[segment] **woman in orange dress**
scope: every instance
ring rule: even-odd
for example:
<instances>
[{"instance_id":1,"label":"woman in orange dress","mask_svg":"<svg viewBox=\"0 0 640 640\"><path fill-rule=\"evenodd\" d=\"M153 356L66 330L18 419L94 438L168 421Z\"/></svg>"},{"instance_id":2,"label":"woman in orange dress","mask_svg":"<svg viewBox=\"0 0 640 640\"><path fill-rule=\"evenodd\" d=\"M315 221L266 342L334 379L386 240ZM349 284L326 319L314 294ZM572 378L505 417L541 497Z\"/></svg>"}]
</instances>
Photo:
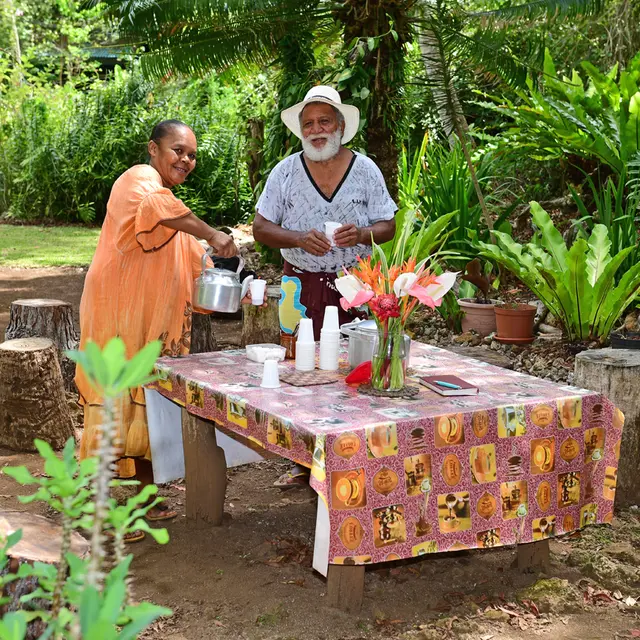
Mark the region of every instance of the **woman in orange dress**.
<instances>
[{"instance_id":1,"label":"woman in orange dress","mask_svg":"<svg viewBox=\"0 0 640 640\"><path fill-rule=\"evenodd\" d=\"M180 121L166 120L155 126L148 144L149 164L134 166L121 175L113 185L104 222L95 254L87 274L80 306L81 350L90 339L102 347L114 336L122 337L129 359L150 341L162 340L162 355L178 356L189 352L192 307L192 283L200 272L203 249L196 237L205 239L219 257L230 257L238 253L231 237L214 229L198 218L170 190L183 183L196 165L196 139L192 130ZM137 387L123 397L118 407L121 425L118 447L120 455L119 472L121 477L136 477L143 487L153 481L150 450L143 388ZM84 431L80 447L80 457L84 458L94 453L102 418L102 399L89 384L79 368L75 378L84 410ZM148 513L148 520L163 520L175 517L177 513L161 505ZM136 531L127 541L142 539L145 534Z\"/></svg>"}]
</instances>

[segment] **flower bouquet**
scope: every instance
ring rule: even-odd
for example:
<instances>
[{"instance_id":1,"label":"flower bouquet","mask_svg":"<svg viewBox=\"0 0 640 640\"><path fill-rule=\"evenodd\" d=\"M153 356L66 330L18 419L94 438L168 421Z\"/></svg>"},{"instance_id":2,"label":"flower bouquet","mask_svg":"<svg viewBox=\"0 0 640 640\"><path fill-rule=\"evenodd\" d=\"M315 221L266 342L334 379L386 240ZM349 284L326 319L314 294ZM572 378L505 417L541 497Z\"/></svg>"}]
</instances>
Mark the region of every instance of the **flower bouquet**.
<instances>
[{"instance_id":1,"label":"flower bouquet","mask_svg":"<svg viewBox=\"0 0 640 640\"><path fill-rule=\"evenodd\" d=\"M374 317L378 331L377 341L374 346L371 374L371 384L374 389L388 391L399 391L405 386L405 324L419 303L434 309L441 305L443 296L453 287L457 274L449 272L437 276L429 266L433 262L430 256L416 262L416 255L423 244L419 241L412 242L412 250L407 250L408 234L405 230L411 226L406 225L389 261L382 247L373 243L372 255L366 259L358 258L357 265L336 279L335 285L342 296L340 303L345 310L366 305Z\"/></svg>"}]
</instances>

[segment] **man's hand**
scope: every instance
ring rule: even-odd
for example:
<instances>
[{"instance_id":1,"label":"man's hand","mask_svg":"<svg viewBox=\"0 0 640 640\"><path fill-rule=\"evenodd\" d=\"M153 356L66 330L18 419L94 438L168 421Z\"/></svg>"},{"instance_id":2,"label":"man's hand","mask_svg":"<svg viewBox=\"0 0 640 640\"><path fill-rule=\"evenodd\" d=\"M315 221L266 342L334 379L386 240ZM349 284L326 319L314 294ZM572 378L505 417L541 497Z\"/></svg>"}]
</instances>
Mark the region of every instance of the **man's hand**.
<instances>
[{"instance_id":1,"label":"man's hand","mask_svg":"<svg viewBox=\"0 0 640 640\"><path fill-rule=\"evenodd\" d=\"M314 229L313 229L308 232L301 234L299 240L298 247L315 256L323 256L327 254L331 248L331 244L324 234Z\"/></svg>"},{"instance_id":2,"label":"man's hand","mask_svg":"<svg viewBox=\"0 0 640 640\"><path fill-rule=\"evenodd\" d=\"M353 224L345 225L336 230L334 236L334 240L337 246L342 248L347 247L351 247L361 243L361 230Z\"/></svg>"},{"instance_id":3,"label":"man's hand","mask_svg":"<svg viewBox=\"0 0 640 640\"><path fill-rule=\"evenodd\" d=\"M229 258L237 255L238 251L232 237L220 231L216 231L207 239L207 243L214 249L214 255L224 258Z\"/></svg>"}]
</instances>

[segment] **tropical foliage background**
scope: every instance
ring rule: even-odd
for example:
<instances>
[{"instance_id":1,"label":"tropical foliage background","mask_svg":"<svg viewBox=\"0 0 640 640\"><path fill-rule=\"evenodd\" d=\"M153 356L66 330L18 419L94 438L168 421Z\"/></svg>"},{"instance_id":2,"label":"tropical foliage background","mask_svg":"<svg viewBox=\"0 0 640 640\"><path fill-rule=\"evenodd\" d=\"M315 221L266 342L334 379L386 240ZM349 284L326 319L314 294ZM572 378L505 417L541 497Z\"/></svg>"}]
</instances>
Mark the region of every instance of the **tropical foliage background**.
<instances>
[{"instance_id":1,"label":"tropical foliage background","mask_svg":"<svg viewBox=\"0 0 640 640\"><path fill-rule=\"evenodd\" d=\"M255 201L272 167L300 144L281 124L279 110L299 100L314 82L336 85L344 100L361 108L361 128L352 146L375 159L400 207L399 225L406 210L417 210L416 225L436 225L440 255L457 268L482 253L488 270L511 272L537 294L566 275L567 260L553 266L561 271L554 274L536 247L557 244L556 232L571 257L585 244L601 258L623 260L609 278L623 304L614 303L606 316L619 315L635 300L635 280L622 277L637 264L637 211L640 200L640 31L637 6L629 0L539 0L527 3L472 0L180 0L157 3L144 0L6 0L0 15L0 214L8 221L100 224L113 180L130 165L145 161L147 136L154 122L176 117L192 125L199 139L198 168L178 193L197 214L216 226L250 222ZM576 287L556 310L570 338L602 337L612 327L609 319L571 320L578 295ZM531 201L550 203L550 226L532 215ZM506 260L514 249L515 264ZM265 250L264 259L278 258Z\"/></svg>"}]
</instances>

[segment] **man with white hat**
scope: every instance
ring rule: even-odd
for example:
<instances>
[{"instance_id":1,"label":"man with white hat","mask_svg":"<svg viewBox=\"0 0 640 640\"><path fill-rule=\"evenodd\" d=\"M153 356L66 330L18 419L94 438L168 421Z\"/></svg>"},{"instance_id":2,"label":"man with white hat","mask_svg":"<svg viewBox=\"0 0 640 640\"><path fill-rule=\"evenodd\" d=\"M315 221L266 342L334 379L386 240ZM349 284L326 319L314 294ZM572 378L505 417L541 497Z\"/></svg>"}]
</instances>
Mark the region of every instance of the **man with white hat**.
<instances>
[{"instance_id":1,"label":"man with white hat","mask_svg":"<svg viewBox=\"0 0 640 640\"><path fill-rule=\"evenodd\" d=\"M267 246L280 249L284 259L279 312L281 333L292 337L301 318L305 317L313 319L315 339L319 340L326 306L338 306L340 325L354 318L339 306L340 296L333 283L339 270L355 266L358 256L365 257L371 254L372 238L378 244L391 240L395 233L394 215L397 208L389 194L381 172L372 160L343 146L356 136L360 122L359 110L355 106L342 104L338 92L329 86L316 86L309 90L303 101L281 112L282 121L302 142L303 151L288 156L272 170L257 205L253 231L255 240ZM306 470L297 466L278 480L275 485L286 488L306 483Z\"/></svg>"},{"instance_id":2,"label":"man with white hat","mask_svg":"<svg viewBox=\"0 0 640 640\"><path fill-rule=\"evenodd\" d=\"M329 86L314 86L306 95L303 101L283 111L281 117L284 123L302 142L303 151L288 156L272 170L257 205L253 231L255 240L272 248L280 249L285 261L280 310L281 331L292 335L301 317L312 317L315 337L318 341L326 306L335 305L339 307L341 324L352 319L339 305L340 295L333 285L338 270L355 266L357 258L370 255L372 238L378 244L392 239L395 233L394 215L397 208L389 194L380 171L372 160L343 146L356 135L361 120L356 106L342 104L338 92ZM327 233L325 222L336 223L337 231Z\"/></svg>"}]
</instances>

